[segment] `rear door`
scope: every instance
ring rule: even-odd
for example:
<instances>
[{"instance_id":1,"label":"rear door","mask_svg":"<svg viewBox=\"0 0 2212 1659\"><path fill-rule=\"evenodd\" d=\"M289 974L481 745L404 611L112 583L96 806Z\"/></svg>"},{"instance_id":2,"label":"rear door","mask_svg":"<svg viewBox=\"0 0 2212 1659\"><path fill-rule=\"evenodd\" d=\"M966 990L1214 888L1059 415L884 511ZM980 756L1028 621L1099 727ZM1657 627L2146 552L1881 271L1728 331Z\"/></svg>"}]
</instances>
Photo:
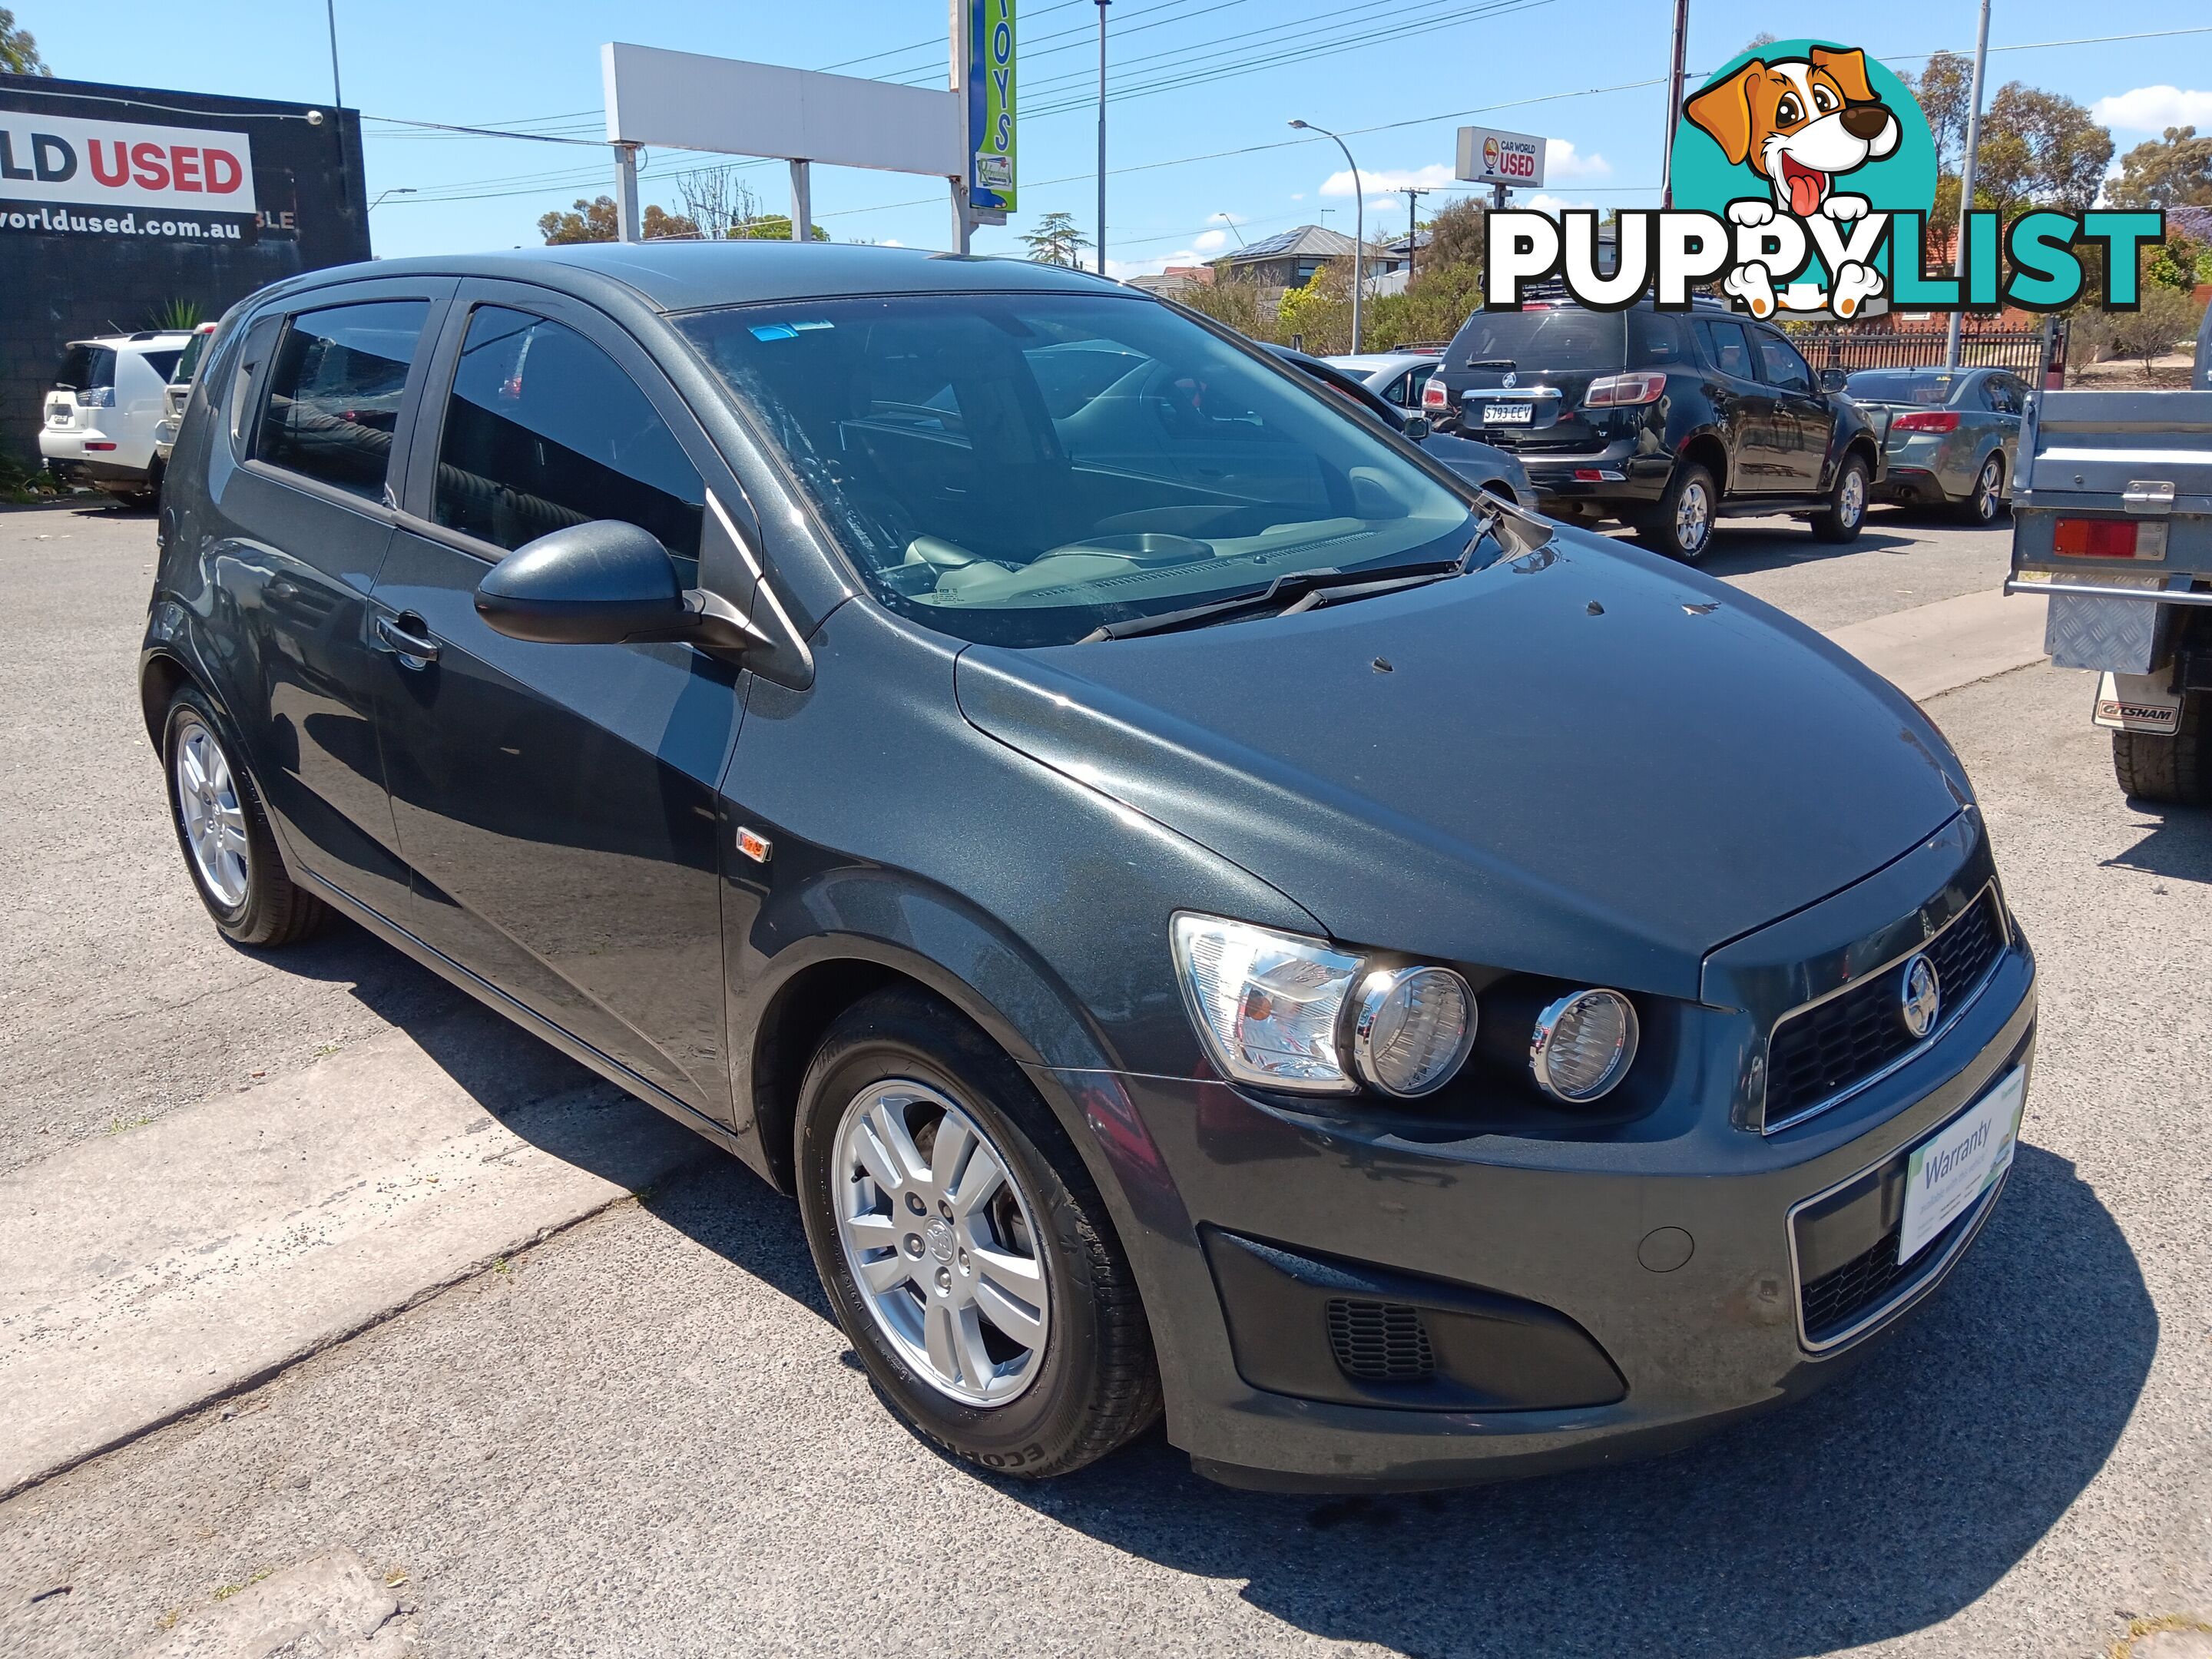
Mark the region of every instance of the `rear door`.
<instances>
[{"instance_id":1,"label":"rear door","mask_svg":"<svg viewBox=\"0 0 2212 1659\"><path fill-rule=\"evenodd\" d=\"M637 523L660 538L696 586L708 481L728 511L743 502L690 413L635 340L590 307L526 285L484 282L465 285L440 345L408 481L405 509L374 594L380 725L400 844L414 876L406 926L451 959L678 1099L719 1121L729 1116L720 925L718 787L742 715L741 672L685 645L551 645L516 641L490 630L472 608L476 585L507 553L562 526L606 519Z\"/></svg>"},{"instance_id":2,"label":"rear door","mask_svg":"<svg viewBox=\"0 0 2212 1659\"><path fill-rule=\"evenodd\" d=\"M1808 364L1778 330L1756 323L1750 326L1756 344L1761 376L1770 389L1773 403L1772 457L1776 483L1769 487L1795 492L1814 492L1823 488L1825 469L1837 418L1830 395L1821 392Z\"/></svg>"},{"instance_id":3,"label":"rear door","mask_svg":"<svg viewBox=\"0 0 2212 1659\"><path fill-rule=\"evenodd\" d=\"M1778 489L1772 392L1758 376L1751 337L1745 325L1735 319L1699 314L1692 320L1705 362L1704 389L1729 453L1729 475L1723 488L1731 494L1758 494Z\"/></svg>"},{"instance_id":4,"label":"rear door","mask_svg":"<svg viewBox=\"0 0 2212 1659\"><path fill-rule=\"evenodd\" d=\"M227 431L215 436L208 465L209 553L217 591L236 617L228 634L242 646L240 659L219 665L236 682L231 702L268 803L289 828L290 851L304 868L386 915L400 909L407 892L376 742L372 700L380 670L369 633L368 600L389 544L404 461L400 440L419 392L428 344L453 280L351 284L303 298L300 310L258 318L245 339L227 398Z\"/></svg>"}]
</instances>

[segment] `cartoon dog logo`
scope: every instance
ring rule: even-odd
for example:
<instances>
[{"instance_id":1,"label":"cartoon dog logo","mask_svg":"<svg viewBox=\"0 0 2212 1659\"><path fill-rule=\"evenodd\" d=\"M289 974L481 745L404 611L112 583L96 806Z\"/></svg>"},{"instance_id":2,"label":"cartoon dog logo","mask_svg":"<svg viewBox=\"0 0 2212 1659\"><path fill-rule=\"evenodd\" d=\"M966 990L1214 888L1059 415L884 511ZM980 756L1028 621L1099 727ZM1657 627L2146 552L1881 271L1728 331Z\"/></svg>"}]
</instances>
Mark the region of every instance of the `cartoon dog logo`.
<instances>
[{"instance_id":1,"label":"cartoon dog logo","mask_svg":"<svg viewBox=\"0 0 2212 1659\"><path fill-rule=\"evenodd\" d=\"M1896 150L1902 132L1897 118L1869 85L1863 52L1814 46L1804 58L1751 59L1726 78L1692 96L1683 106L1686 118L1714 139L1734 166L1746 164L1771 185L1773 203L1741 200L1729 204L1729 217L1739 225L1755 226L1771 222L1778 207L1802 220L1818 214L1842 223L1868 212L1867 198L1835 191L1834 180ZM1881 287L1878 271L1854 260L1835 272L1832 302L1838 314L1848 317ZM1763 318L1775 309L1771 282L1764 268L1747 264L1730 272L1723 285Z\"/></svg>"}]
</instances>

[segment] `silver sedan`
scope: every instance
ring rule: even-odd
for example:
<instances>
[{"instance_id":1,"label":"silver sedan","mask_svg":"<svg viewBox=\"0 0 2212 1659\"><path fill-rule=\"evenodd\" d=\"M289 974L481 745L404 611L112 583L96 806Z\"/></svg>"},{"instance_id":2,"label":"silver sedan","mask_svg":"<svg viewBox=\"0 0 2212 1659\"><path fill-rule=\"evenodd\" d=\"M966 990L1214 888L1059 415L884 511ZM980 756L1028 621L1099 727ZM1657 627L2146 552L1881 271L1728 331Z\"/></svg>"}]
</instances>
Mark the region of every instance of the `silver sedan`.
<instances>
[{"instance_id":1,"label":"silver sedan","mask_svg":"<svg viewBox=\"0 0 2212 1659\"><path fill-rule=\"evenodd\" d=\"M1844 387L1885 432L1886 477L1875 488L1876 498L1947 509L1972 524L1991 524L2001 513L2015 465L2018 433L2031 388L2020 376L2002 368L1887 368L1855 371Z\"/></svg>"}]
</instances>

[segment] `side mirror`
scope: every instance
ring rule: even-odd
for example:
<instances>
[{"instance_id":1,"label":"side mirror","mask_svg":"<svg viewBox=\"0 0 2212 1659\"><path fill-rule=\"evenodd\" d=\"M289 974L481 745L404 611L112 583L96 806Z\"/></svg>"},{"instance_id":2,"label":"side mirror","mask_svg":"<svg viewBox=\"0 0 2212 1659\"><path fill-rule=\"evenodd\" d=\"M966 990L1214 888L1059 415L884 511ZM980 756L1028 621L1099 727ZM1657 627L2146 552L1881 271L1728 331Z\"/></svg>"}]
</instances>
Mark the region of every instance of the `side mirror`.
<instances>
[{"instance_id":1,"label":"side mirror","mask_svg":"<svg viewBox=\"0 0 2212 1659\"><path fill-rule=\"evenodd\" d=\"M1846 373L1840 368L1830 368L1819 371L1818 384L1822 392L1835 392L1844 391L1847 378Z\"/></svg>"},{"instance_id":2,"label":"side mirror","mask_svg":"<svg viewBox=\"0 0 2212 1659\"><path fill-rule=\"evenodd\" d=\"M1405 417L1401 428L1402 434L1410 441L1418 443L1431 434L1432 424L1425 415L1413 414Z\"/></svg>"},{"instance_id":3,"label":"side mirror","mask_svg":"<svg viewBox=\"0 0 2212 1659\"><path fill-rule=\"evenodd\" d=\"M481 580L474 595L475 610L494 630L511 637L546 643L690 642L709 649L741 649L767 638L725 601L702 590L683 590L672 556L653 535L637 526L617 520L601 520L568 526L538 538L510 554Z\"/></svg>"}]
</instances>

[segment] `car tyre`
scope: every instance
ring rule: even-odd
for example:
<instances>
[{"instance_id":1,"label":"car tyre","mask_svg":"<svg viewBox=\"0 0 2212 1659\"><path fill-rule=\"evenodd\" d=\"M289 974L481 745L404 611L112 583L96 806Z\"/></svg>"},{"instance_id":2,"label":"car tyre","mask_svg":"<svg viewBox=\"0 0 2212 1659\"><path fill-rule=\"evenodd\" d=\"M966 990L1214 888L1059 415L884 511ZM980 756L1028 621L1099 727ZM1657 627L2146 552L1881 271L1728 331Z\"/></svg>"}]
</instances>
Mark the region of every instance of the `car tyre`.
<instances>
[{"instance_id":1,"label":"car tyre","mask_svg":"<svg viewBox=\"0 0 2212 1659\"><path fill-rule=\"evenodd\" d=\"M329 912L322 902L294 883L279 851L253 783L213 705L196 686L179 690L164 717L162 753L172 820L188 872L210 917L225 937L241 945L279 947L305 939L323 927Z\"/></svg>"},{"instance_id":2,"label":"car tyre","mask_svg":"<svg viewBox=\"0 0 2212 1659\"><path fill-rule=\"evenodd\" d=\"M1824 543L1844 544L1856 540L1863 526L1869 492L1869 471L1863 459L1854 453L1845 457L1830 491L1826 507L1812 517L1810 526L1814 538Z\"/></svg>"},{"instance_id":3,"label":"car tyre","mask_svg":"<svg viewBox=\"0 0 2212 1659\"><path fill-rule=\"evenodd\" d=\"M1635 536L1645 546L1687 564L1697 564L1708 554L1721 500L1712 473L1700 464L1686 463L1677 466L1656 509L1635 521Z\"/></svg>"},{"instance_id":4,"label":"car tyre","mask_svg":"<svg viewBox=\"0 0 2212 1659\"><path fill-rule=\"evenodd\" d=\"M1995 522L2004 509L2002 493L2004 466L2001 453L1993 451L1984 460L1967 495L1954 505L1954 514L1961 522L1974 526L1987 526Z\"/></svg>"},{"instance_id":5,"label":"car tyre","mask_svg":"<svg viewBox=\"0 0 2212 1659\"><path fill-rule=\"evenodd\" d=\"M2147 802L2190 805L2212 805L2212 694L2196 690L2185 694L2176 729L2172 734L2118 731L2113 732L2113 761L2118 784L2129 797Z\"/></svg>"},{"instance_id":6,"label":"car tyre","mask_svg":"<svg viewBox=\"0 0 2212 1659\"><path fill-rule=\"evenodd\" d=\"M954 1008L920 989L898 988L866 997L834 1021L808 1068L799 1101L794 1141L799 1206L814 1261L835 1315L879 1394L911 1427L955 1456L999 1472L1033 1479L1066 1474L1111 1452L1148 1427L1161 1412L1161 1394L1149 1327L1128 1261L1096 1186L1051 1111L1013 1060Z\"/></svg>"}]
</instances>

